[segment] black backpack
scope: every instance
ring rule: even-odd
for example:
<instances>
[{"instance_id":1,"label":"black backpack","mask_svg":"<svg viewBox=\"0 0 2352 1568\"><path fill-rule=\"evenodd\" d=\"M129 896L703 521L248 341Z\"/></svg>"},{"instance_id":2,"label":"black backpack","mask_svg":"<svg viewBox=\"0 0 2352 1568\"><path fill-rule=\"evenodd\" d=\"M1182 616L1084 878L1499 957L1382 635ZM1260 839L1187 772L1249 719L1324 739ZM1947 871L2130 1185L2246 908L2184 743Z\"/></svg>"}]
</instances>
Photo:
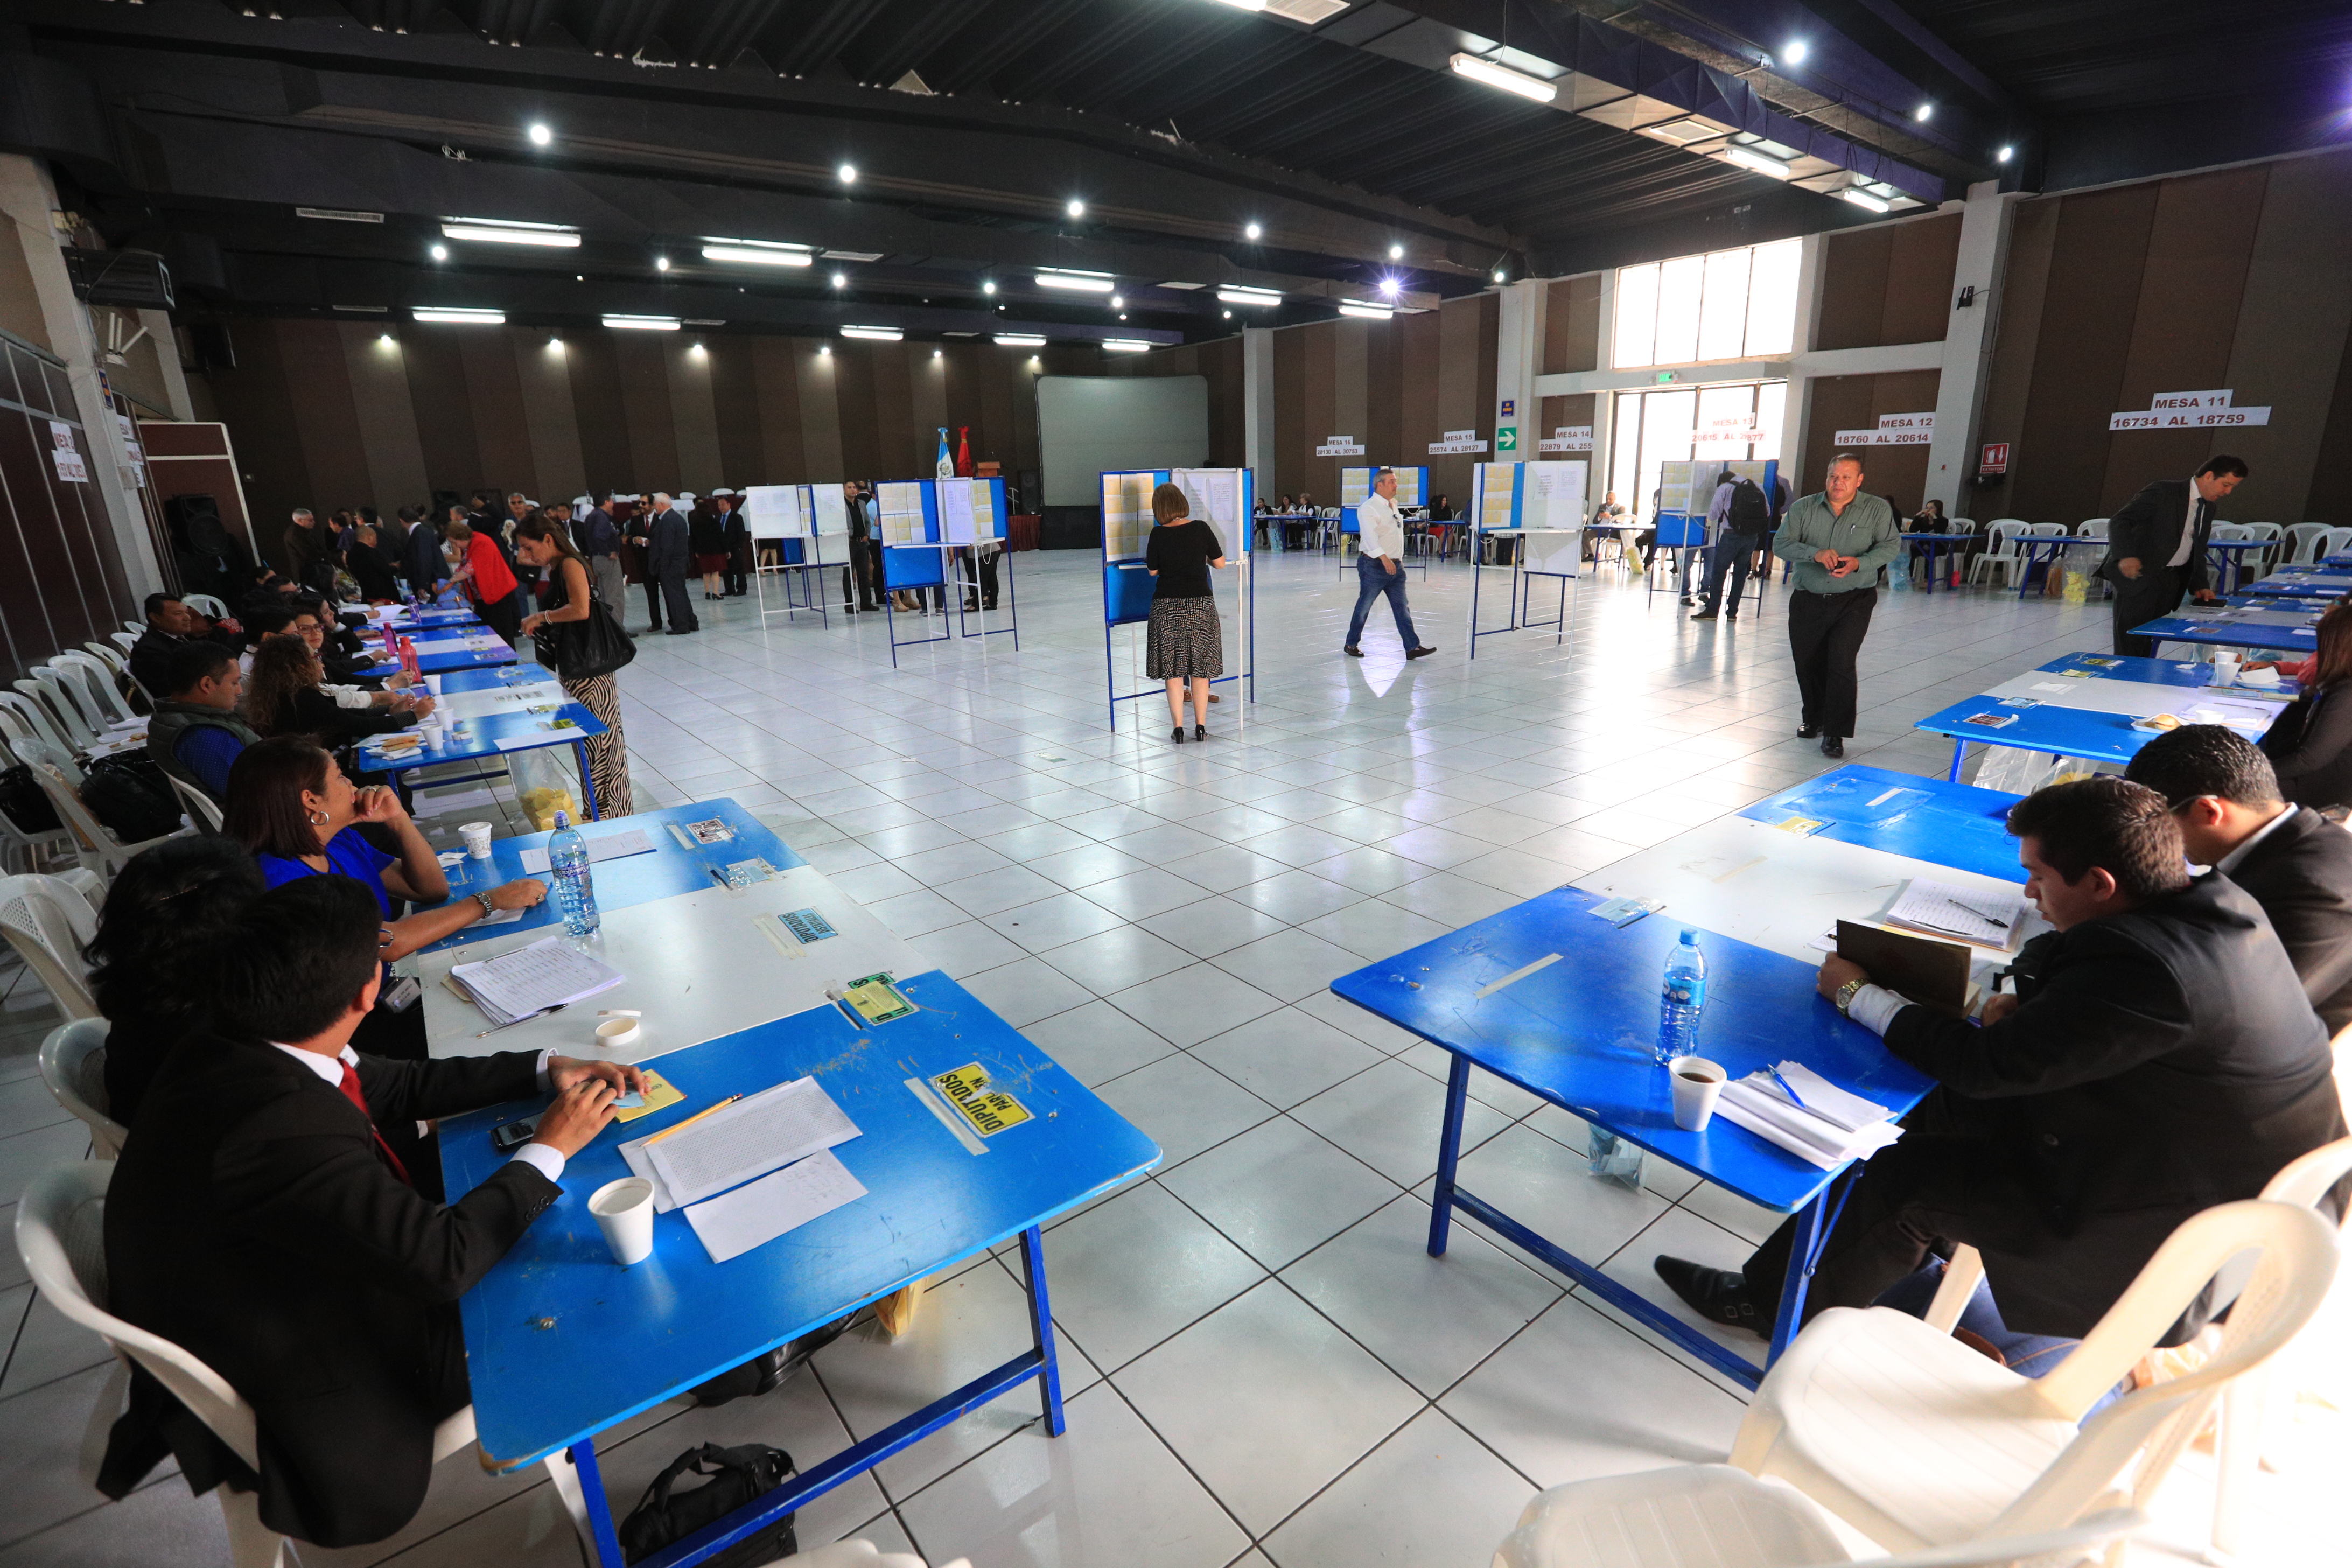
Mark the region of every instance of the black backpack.
<instances>
[{"instance_id":1,"label":"black backpack","mask_svg":"<svg viewBox=\"0 0 2352 1568\"><path fill-rule=\"evenodd\" d=\"M154 763L143 754L120 753L89 763L79 795L84 805L123 844L132 844L178 832L183 815L177 795Z\"/></svg>"},{"instance_id":2,"label":"black backpack","mask_svg":"<svg viewBox=\"0 0 2352 1568\"><path fill-rule=\"evenodd\" d=\"M619 1526L617 1535L627 1563L635 1563L678 1542L768 1492L796 1471L790 1455L782 1449L756 1443L730 1447L707 1444L683 1453L656 1478L638 1505ZM731 1548L707 1560L708 1568L754 1568L796 1552L795 1514L789 1514ZM673 1494L673 1484L688 1471L709 1479L690 1490Z\"/></svg>"},{"instance_id":3,"label":"black backpack","mask_svg":"<svg viewBox=\"0 0 2352 1568\"><path fill-rule=\"evenodd\" d=\"M1750 479L1741 477L1737 480L1729 504L1727 523L1727 531L1745 535L1762 534L1769 524L1770 507L1760 488Z\"/></svg>"}]
</instances>

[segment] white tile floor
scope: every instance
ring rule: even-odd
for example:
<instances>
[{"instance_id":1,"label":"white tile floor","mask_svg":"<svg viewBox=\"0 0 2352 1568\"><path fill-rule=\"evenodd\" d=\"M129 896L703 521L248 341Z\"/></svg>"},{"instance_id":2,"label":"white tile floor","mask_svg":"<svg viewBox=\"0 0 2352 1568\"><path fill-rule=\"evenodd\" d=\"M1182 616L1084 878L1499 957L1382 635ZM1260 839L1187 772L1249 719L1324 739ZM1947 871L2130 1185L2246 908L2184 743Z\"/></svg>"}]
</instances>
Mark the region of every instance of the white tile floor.
<instances>
[{"instance_id":1,"label":"white tile floor","mask_svg":"<svg viewBox=\"0 0 2352 1568\"><path fill-rule=\"evenodd\" d=\"M1780 588L1763 616L1705 627L1612 575L1584 585L1571 642L1529 632L1485 640L1475 665L1462 657L1467 568L1437 566L1411 593L1433 658L1407 666L1377 616L1361 662L1337 654L1351 595L1329 559L1271 556L1261 565L1257 703L1225 687L1209 743L1172 745L1156 697L1107 731L1097 565L1089 553L1019 558L1023 636L906 649L892 670L881 616L764 626L747 601L703 606L699 636L650 639L622 679L639 805L731 794L1157 1140L1167 1156L1156 1175L1056 1225L1047 1242L1069 1404L1068 1434L1046 1440L1023 1398L990 1405L806 1510L804 1542L851 1533L987 1568L1483 1563L1534 1489L1578 1478L1723 1457L1742 1410L1736 1392L1465 1223L1443 1261L1423 1250L1444 1056L1328 994L1336 975L1587 872L1828 765L1795 728ZM0 1259L0 1565L224 1563L218 1511L167 1474L110 1506L73 1479L71 1451L101 1377L101 1348L34 1301L11 1248ZM1013 1268L987 1258L934 1282L912 1331L895 1342L855 1331L777 1395L707 1413L667 1407L614 1434L605 1473L625 1507L660 1464L694 1441L764 1438L811 1462L1026 1345ZM1478 1186L1641 1287L1658 1249L1736 1263L1766 1222L1743 1205L1657 1168L1639 1194L1594 1184L1582 1172L1582 1124L1489 1078L1477 1084L1464 1142ZM1974 592L1884 597L1863 660L1864 710L1851 760L1940 773L1946 746L1909 731L1912 719L2058 653L2103 642L2104 612ZM565 1564L576 1551L545 1486L449 1464L415 1523L378 1548L304 1554L312 1563ZM46 1000L20 973L0 1009L0 1194L87 1145L34 1077ZM2293 1561L2343 1547L2340 1528L2314 1523Z\"/></svg>"}]
</instances>

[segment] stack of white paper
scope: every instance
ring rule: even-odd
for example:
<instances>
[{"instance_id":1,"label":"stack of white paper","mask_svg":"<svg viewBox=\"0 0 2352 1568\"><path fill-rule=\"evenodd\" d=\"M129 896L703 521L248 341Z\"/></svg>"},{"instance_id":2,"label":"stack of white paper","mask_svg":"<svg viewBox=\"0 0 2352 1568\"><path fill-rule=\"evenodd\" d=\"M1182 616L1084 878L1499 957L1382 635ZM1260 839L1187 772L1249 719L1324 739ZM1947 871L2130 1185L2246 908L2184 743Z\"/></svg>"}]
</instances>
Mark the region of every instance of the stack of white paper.
<instances>
[{"instance_id":1,"label":"stack of white paper","mask_svg":"<svg viewBox=\"0 0 2352 1568\"><path fill-rule=\"evenodd\" d=\"M1853 1158L1864 1158L1898 1141L1901 1132L1889 1109L1843 1090L1801 1064L1784 1060L1777 1068L1803 1103L1794 1102L1767 1069L1727 1084L1717 1103L1717 1112L1730 1121L1828 1171Z\"/></svg>"},{"instance_id":2,"label":"stack of white paper","mask_svg":"<svg viewBox=\"0 0 2352 1568\"><path fill-rule=\"evenodd\" d=\"M803 1078L752 1095L666 1137L659 1133L620 1145L618 1151L633 1173L654 1181L657 1211L690 1205L862 1134L814 1078Z\"/></svg>"},{"instance_id":3,"label":"stack of white paper","mask_svg":"<svg viewBox=\"0 0 2352 1568\"><path fill-rule=\"evenodd\" d=\"M505 1025L620 985L625 975L552 936L493 959L455 965L449 972L493 1025Z\"/></svg>"},{"instance_id":4,"label":"stack of white paper","mask_svg":"<svg viewBox=\"0 0 2352 1568\"><path fill-rule=\"evenodd\" d=\"M2024 921L2026 904L2021 892L1969 889L1915 877L1888 909L1885 924L1915 930L1986 948L2005 950L2015 946Z\"/></svg>"},{"instance_id":5,"label":"stack of white paper","mask_svg":"<svg viewBox=\"0 0 2352 1568\"><path fill-rule=\"evenodd\" d=\"M688 1209L685 1215L715 1264L726 1262L866 1194L866 1190L829 1149Z\"/></svg>"}]
</instances>

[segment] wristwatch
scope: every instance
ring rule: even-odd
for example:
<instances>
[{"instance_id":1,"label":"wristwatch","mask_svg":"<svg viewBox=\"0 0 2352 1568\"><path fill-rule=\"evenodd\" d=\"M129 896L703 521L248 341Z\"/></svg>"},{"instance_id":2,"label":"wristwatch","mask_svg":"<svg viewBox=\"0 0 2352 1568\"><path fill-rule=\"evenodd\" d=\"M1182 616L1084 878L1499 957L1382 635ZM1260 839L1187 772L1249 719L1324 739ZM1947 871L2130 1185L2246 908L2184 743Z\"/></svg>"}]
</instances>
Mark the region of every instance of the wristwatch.
<instances>
[{"instance_id":1,"label":"wristwatch","mask_svg":"<svg viewBox=\"0 0 2352 1568\"><path fill-rule=\"evenodd\" d=\"M1834 997L1835 1005L1842 1015L1849 1015L1852 1004L1859 990L1870 983L1866 978L1858 978L1845 983L1838 988Z\"/></svg>"},{"instance_id":2,"label":"wristwatch","mask_svg":"<svg viewBox=\"0 0 2352 1568\"><path fill-rule=\"evenodd\" d=\"M489 895L486 892L478 891L471 896L481 909L483 918L488 919L497 912ZM1842 992L1840 1005L1843 1011L1846 994Z\"/></svg>"}]
</instances>

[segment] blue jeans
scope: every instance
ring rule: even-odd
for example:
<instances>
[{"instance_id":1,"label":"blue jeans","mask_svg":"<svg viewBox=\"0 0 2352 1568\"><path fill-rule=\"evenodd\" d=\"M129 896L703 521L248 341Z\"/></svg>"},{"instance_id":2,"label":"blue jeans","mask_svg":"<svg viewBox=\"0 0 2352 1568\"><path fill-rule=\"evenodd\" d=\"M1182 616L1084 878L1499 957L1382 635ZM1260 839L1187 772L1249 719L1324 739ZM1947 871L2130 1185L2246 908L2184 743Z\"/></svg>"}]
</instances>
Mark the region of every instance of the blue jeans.
<instances>
[{"instance_id":1,"label":"blue jeans","mask_svg":"<svg viewBox=\"0 0 2352 1568\"><path fill-rule=\"evenodd\" d=\"M1406 603L1405 576L1402 561L1393 574L1383 570L1378 556L1360 553L1357 559L1360 592L1349 627L1345 647L1357 647L1368 616L1375 600L1383 595L1388 595L1402 645L1407 651L1421 646Z\"/></svg>"},{"instance_id":2,"label":"blue jeans","mask_svg":"<svg viewBox=\"0 0 2352 1568\"><path fill-rule=\"evenodd\" d=\"M1759 536L1726 533L1708 551L1702 608L1706 614L1718 613L1726 571L1732 573L1731 614L1737 614L1749 573L1751 558L1762 543Z\"/></svg>"}]
</instances>

